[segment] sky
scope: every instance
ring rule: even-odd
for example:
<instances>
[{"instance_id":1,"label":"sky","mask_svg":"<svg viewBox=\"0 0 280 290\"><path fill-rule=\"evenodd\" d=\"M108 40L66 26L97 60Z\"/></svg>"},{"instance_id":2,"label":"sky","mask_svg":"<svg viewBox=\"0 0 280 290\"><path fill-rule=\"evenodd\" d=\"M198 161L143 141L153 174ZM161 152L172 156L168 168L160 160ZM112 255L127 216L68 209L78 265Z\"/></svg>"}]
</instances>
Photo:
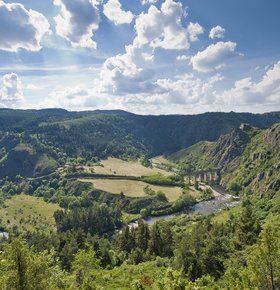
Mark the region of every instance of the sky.
<instances>
[{"instance_id":1,"label":"sky","mask_svg":"<svg viewBox=\"0 0 280 290\"><path fill-rule=\"evenodd\" d=\"M212 111L229 111L261 113L280 110L280 0L184 0L178 1L170 0L22 0L17 2L0 0L0 108L31 109L54 108L63 108L73 111L103 109L121 109L140 114L194 114Z\"/></svg>"}]
</instances>

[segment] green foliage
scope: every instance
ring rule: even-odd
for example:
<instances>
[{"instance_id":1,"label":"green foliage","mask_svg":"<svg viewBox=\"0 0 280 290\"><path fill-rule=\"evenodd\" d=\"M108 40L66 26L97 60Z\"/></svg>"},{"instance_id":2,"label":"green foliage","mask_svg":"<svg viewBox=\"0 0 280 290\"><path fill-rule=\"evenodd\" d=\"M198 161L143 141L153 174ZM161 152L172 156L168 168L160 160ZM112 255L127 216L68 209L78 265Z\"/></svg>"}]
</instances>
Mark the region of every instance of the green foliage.
<instances>
[{"instance_id":1,"label":"green foliage","mask_svg":"<svg viewBox=\"0 0 280 290\"><path fill-rule=\"evenodd\" d=\"M191 171L204 170L208 168L211 168L211 164L209 160L209 155L215 144L214 142L202 141L201 141L185 149L183 149L168 156L168 159L178 164L181 171L185 171L187 170Z\"/></svg>"},{"instance_id":2,"label":"green foliage","mask_svg":"<svg viewBox=\"0 0 280 290\"><path fill-rule=\"evenodd\" d=\"M173 175L165 176L161 174L157 174L155 175L154 175L142 177L142 181L143 181L150 184L168 186L182 186L184 185L181 180L180 176L176 175Z\"/></svg>"},{"instance_id":3,"label":"green foliage","mask_svg":"<svg viewBox=\"0 0 280 290\"><path fill-rule=\"evenodd\" d=\"M249 200L245 200L242 204L241 214L239 220L237 230L238 241L237 242L240 246L251 245L255 243L257 239L258 235L260 231L260 227L259 223L255 214L251 203Z\"/></svg>"},{"instance_id":4,"label":"green foliage","mask_svg":"<svg viewBox=\"0 0 280 290\"><path fill-rule=\"evenodd\" d=\"M72 272L75 278L76 284L75 288L80 289L86 289L84 290L96 289L95 278L100 268L99 263L100 265L100 261L96 258L96 254L94 250L91 249L86 251L84 250L79 250L75 256L73 261L72 264Z\"/></svg>"},{"instance_id":5,"label":"green foliage","mask_svg":"<svg viewBox=\"0 0 280 290\"><path fill-rule=\"evenodd\" d=\"M152 165L148 157L146 156L148 155L142 155L140 159L141 166L142 165L145 167L152 167Z\"/></svg>"},{"instance_id":6,"label":"green foliage","mask_svg":"<svg viewBox=\"0 0 280 290\"><path fill-rule=\"evenodd\" d=\"M64 110L46 110L36 111L32 110L24 111L0 109L0 163L3 163L7 175L16 175L22 172L27 175L35 175L45 174L53 164L53 159L65 165L66 159L80 157L86 160L92 160L97 157L102 158L112 156L125 158L130 157L138 158L144 155L154 156L166 153L171 153L195 144L200 141L206 140L213 141L218 139L220 135L229 132L231 128L236 127L245 122L258 127L265 128L280 120L280 113L274 113L261 115L228 113L210 113L194 116L139 116L121 111L103 112L68 112ZM22 167L13 166L17 157L26 162L31 166L24 171ZM35 159L41 158L39 171L33 172L36 167ZM19 151L13 149L21 143L23 144ZM42 163L47 167L41 167Z\"/></svg>"},{"instance_id":7,"label":"green foliage","mask_svg":"<svg viewBox=\"0 0 280 290\"><path fill-rule=\"evenodd\" d=\"M60 210L55 212L54 214L57 230L61 232L65 232L69 230L75 230L82 229L84 233L97 234L102 234L115 229L121 226L121 212L118 207L114 208L108 207L106 204L96 205L88 208L79 208L75 207L72 211L64 211Z\"/></svg>"},{"instance_id":8,"label":"green foliage","mask_svg":"<svg viewBox=\"0 0 280 290\"><path fill-rule=\"evenodd\" d=\"M208 187L202 191L202 199L205 200L210 200L215 198L215 197L211 188Z\"/></svg>"},{"instance_id":9,"label":"green foliage","mask_svg":"<svg viewBox=\"0 0 280 290\"><path fill-rule=\"evenodd\" d=\"M66 285L65 276L58 266L56 261L53 256L53 253L49 254L45 252L39 253L34 252L27 246L25 242L19 239L14 239L10 245L6 245L3 252L0 255L0 278L1 286L4 289L38 290L49 289L65 289Z\"/></svg>"},{"instance_id":10,"label":"green foliage","mask_svg":"<svg viewBox=\"0 0 280 290\"><path fill-rule=\"evenodd\" d=\"M24 240L15 238L18 234L15 228L10 231L11 241L0 241L0 285L4 289L173 289L280 289L279 186L279 124L264 132L256 129L242 129L247 141L241 151L236 150L240 140L234 133L230 150L226 151L228 138L220 138L219 145L225 144L220 153L227 156L227 171L223 172L223 181L232 191L250 198L242 203L241 210L232 215L230 210L220 213L218 217L190 217L186 215L166 221L161 221L150 226L142 219L137 222L138 226L125 225L119 233L122 222L122 212L144 216L168 214L188 209L196 202L186 190L175 203L168 202L164 194L146 189L148 196L141 198L130 198L123 195L115 195L93 189L89 184L77 181L74 177L78 170L77 165L85 165L107 156L142 158L145 164L149 155L173 152L202 140L216 140L219 136L244 121L262 127L266 127L279 120L279 113L260 115L230 113L226 114L215 113L196 116L138 116L122 112L95 112L69 113L65 111L22 111L0 110L0 170L4 177L0 182L0 205L4 206L6 199L22 192L32 195L43 197L45 201L58 203L65 209L55 212L56 229L52 231L24 231ZM181 170L207 167L208 151L213 149L213 144L203 142L179 153L186 158ZM147 183L164 185L182 185L180 176L155 176L143 177ZM54 171L56 167L67 164L65 169L42 178L27 179L23 176L36 176ZM212 193L206 189L203 193L205 199L211 198ZM69 178L66 171L72 174L73 179ZM6 178L7 172L12 179ZM233 153L234 159L228 159Z\"/></svg>"}]
</instances>

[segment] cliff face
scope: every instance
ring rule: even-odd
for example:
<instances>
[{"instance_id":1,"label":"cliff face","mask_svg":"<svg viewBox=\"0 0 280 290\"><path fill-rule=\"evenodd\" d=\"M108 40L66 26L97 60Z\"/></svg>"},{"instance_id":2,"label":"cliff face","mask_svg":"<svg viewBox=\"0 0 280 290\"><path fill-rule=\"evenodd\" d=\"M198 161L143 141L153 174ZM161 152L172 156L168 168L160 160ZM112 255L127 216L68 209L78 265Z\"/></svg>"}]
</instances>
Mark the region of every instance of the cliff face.
<instances>
[{"instance_id":1,"label":"cliff face","mask_svg":"<svg viewBox=\"0 0 280 290\"><path fill-rule=\"evenodd\" d=\"M221 182L225 186L229 189L235 191L245 190L256 193L262 196L270 192L279 192L280 188L280 124L276 124L265 131L261 131L254 136L252 136L238 159L237 166L233 171L225 172Z\"/></svg>"},{"instance_id":2,"label":"cliff face","mask_svg":"<svg viewBox=\"0 0 280 290\"><path fill-rule=\"evenodd\" d=\"M238 128L233 128L229 134L223 135L219 138L209 156L209 160L212 165L217 168L220 168L222 172L229 172L235 169L238 165L240 157L250 140L247 134Z\"/></svg>"},{"instance_id":3,"label":"cliff face","mask_svg":"<svg viewBox=\"0 0 280 290\"><path fill-rule=\"evenodd\" d=\"M276 124L267 130L266 133L264 137L264 141L268 143L272 151L276 153L279 157L280 153L279 149L280 143L280 123Z\"/></svg>"},{"instance_id":4,"label":"cliff face","mask_svg":"<svg viewBox=\"0 0 280 290\"><path fill-rule=\"evenodd\" d=\"M180 151L170 156L171 161L173 156L177 156L176 162L188 169L195 170L201 170L211 168L216 168L220 169L221 175L221 184L227 189L233 192L239 193L243 191L253 192L262 196L269 192L274 193L280 191L280 123L279 123L266 130L257 129L247 124L243 124L238 128L232 129L229 134L223 135L215 142L211 143L211 146L205 147L205 143L199 143L188 148ZM199 150L202 148L207 148L207 151Z\"/></svg>"}]
</instances>

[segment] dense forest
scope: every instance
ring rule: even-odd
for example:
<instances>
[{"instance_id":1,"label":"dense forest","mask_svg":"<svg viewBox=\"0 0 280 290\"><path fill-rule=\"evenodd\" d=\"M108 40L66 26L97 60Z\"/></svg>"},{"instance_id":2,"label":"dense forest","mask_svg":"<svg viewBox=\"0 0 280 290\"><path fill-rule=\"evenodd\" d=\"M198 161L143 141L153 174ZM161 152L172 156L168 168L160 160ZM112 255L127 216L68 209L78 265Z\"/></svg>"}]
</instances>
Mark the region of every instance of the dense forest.
<instances>
[{"instance_id":1,"label":"dense forest","mask_svg":"<svg viewBox=\"0 0 280 290\"><path fill-rule=\"evenodd\" d=\"M178 289L280 289L280 113L259 114L211 113L193 116L140 116L121 111L69 112L63 110L19 111L0 109L0 289L147 289L169 290ZM164 155L167 164L164 168L166 174L139 175L131 173L125 176L113 171L99 173L95 169L105 170L102 160L110 156L121 158L127 166L132 166L130 162L138 159L142 167L150 170L154 166L149 158L159 154ZM123 180L146 184L143 196L130 196L122 192L116 193L99 189L94 183L98 178L112 181ZM193 206L201 202L213 203L216 197L210 188L222 187L233 200L238 200L233 207L227 203L222 210L204 214L191 214ZM214 181L196 181L191 185L184 176L189 172L200 172L215 168L219 173L219 178ZM178 188L182 191L178 198L170 200L162 190L153 190L152 186ZM168 218L149 223L151 217L172 215Z\"/></svg>"}]
</instances>

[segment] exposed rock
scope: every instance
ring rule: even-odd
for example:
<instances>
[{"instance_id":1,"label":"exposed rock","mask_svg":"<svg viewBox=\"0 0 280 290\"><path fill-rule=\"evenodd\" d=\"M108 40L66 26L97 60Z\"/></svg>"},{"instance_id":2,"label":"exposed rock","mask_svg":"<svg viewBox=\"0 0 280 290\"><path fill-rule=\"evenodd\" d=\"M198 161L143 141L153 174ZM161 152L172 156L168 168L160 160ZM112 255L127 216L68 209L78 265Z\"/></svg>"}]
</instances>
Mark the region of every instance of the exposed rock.
<instances>
[{"instance_id":1,"label":"exposed rock","mask_svg":"<svg viewBox=\"0 0 280 290\"><path fill-rule=\"evenodd\" d=\"M262 172L256 177L255 181L257 182L261 181L264 177L265 173L264 175L264 172Z\"/></svg>"},{"instance_id":2,"label":"exposed rock","mask_svg":"<svg viewBox=\"0 0 280 290\"><path fill-rule=\"evenodd\" d=\"M264 141L268 143L273 151L279 154L280 154L280 126L279 124L275 124L275 125L271 127L271 128L267 130L265 135L264 137Z\"/></svg>"},{"instance_id":3,"label":"exposed rock","mask_svg":"<svg viewBox=\"0 0 280 290\"><path fill-rule=\"evenodd\" d=\"M267 192L271 190L278 190L280 187L280 179L276 180L276 181L272 183L267 186L266 191Z\"/></svg>"},{"instance_id":4,"label":"exposed rock","mask_svg":"<svg viewBox=\"0 0 280 290\"><path fill-rule=\"evenodd\" d=\"M250 139L241 129L235 128L227 135L222 135L218 140L215 146L210 155L210 160L217 168L221 168L223 172L224 171L228 171L229 164L241 155ZM232 163L230 167L234 167L236 165Z\"/></svg>"},{"instance_id":5,"label":"exposed rock","mask_svg":"<svg viewBox=\"0 0 280 290\"><path fill-rule=\"evenodd\" d=\"M270 170L266 173L266 178L268 178L272 176L274 172L273 171L272 169Z\"/></svg>"},{"instance_id":6,"label":"exposed rock","mask_svg":"<svg viewBox=\"0 0 280 290\"><path fill-rule=\"evenodd\" d=\"M242 123L239 128L243 131L245 132L251 130L252 128L252 126L250 124L246 123Z\"/></svg>"}]
</instances>

